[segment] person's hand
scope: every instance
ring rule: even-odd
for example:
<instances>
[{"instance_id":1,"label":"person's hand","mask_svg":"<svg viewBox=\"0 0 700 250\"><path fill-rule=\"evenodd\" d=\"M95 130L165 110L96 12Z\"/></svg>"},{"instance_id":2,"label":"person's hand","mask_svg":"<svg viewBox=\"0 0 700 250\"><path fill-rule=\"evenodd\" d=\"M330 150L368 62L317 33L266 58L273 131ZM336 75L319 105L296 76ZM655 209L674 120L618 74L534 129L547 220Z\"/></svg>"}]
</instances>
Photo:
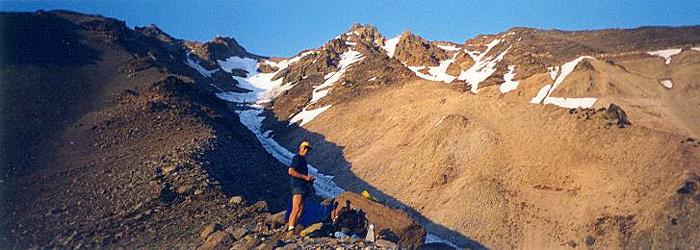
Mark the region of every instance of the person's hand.
<instances>
[{"instance_id":1,"label":"person's hand","mask_svg":"<svg viewBox=\"0 0 700 250\"><path fill-rule=\"evenodd\" d=\"M316 178L312 176L308 175L307 176L306 180L307 182L311 182L315 181Z\"/></svg>"}]
</instances>

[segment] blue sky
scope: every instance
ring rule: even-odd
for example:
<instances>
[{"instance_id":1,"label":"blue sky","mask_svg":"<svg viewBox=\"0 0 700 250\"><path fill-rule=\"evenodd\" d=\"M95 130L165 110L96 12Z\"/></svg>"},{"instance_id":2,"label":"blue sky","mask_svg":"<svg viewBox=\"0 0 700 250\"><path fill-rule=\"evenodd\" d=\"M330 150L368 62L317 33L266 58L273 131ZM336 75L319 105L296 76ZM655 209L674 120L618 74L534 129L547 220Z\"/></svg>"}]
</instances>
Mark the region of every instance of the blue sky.
<instances>
[{"instance_id":1,"label":"blue sky","mask_svg":"<svg viewBox=\"0 0 700 250\"><path fill-rule=\"evenodd\" d=\"M597 0L557 1L542 0L522 1L518 0L506 1L497 0L487 1L466 0L458 1L363 1L269 1L265 0L247 1L226 0L222 1L205 0L177 1L114 1L98 0L88 1L0 0L0 9L4 11L33 11L39 9L64 9L107 16L126 21L128 26L142 26L153 23L174 37L191 40L206 41L218 35L234 37L249 51L260 55L289 57L304 49L317 47L350 28L354 22L373 24L387 37L393 37L405 30L409 30L429 40L441 40L462 43L468 38L481 34L494 34L515 26L567 30L585 30L607 28L631 28L640 26L661 25L677 26L684 25L700 25L700 0L631 1Z\"/></svg>"}]
</instances>

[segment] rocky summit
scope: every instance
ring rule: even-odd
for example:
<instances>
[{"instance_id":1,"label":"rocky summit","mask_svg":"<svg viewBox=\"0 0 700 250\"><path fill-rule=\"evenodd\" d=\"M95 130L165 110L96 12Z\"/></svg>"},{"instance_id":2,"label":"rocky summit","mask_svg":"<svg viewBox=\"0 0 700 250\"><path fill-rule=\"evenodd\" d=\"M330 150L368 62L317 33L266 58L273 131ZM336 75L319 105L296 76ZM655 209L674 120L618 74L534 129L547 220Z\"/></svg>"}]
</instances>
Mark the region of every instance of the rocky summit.
<instances>
[{"instance_id":1,"label":"rocky summit","mask_svg":"<svg viewBox=\"0 0 700 250\"><path fill-rule=\"evenodd\" d=\"M205 43L174 38L155 25L130 28L121 20L67 11L41 11L29 13L0 12L0 70L2 126L0 141L0 247L4 249L49 248L328 249L579 248L603 249L652 248L695 249L699 246L700 186L700 26L568 31L515 27L499 33L479 35L462 42L430 41L408 31L390 39L372 25L356 24L318 47L307 49L290 58L255 55L233 38L217 37ZM287 232L285 215L290 192L287 168L301 140L314 146L308 157L316 195L309 202L351 204L355 210L333 209L323 223ZM351 231L337 222L341 211L350 211L365 221Z\"/></svg>"}]
</instances>

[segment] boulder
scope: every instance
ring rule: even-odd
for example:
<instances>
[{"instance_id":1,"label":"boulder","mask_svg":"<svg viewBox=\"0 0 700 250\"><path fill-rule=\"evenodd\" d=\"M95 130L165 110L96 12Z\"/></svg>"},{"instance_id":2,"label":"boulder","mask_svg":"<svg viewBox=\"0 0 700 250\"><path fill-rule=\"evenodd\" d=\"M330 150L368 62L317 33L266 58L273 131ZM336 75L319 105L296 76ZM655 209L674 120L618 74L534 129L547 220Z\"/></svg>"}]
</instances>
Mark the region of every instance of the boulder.
<instances>
[{"instance_id":1,"label":"boulder","mask_svg":"<svg viewBox=\"0 0 700 250\"><path fill-rule=\"evenodd\" d=\"M221 225L217 223L212 223L208 225L207 225L202 232L201 231L200 238L201 240L205 240L213 233L217 231L221 231Z\"/></svg>"},{"instance_id":2,"label":"boulder","mask_svg":"<svg viewBox=\"0 0 700 250\"><path fill-rule=\"evenodd\" d=\"M628 125L632 125L629 121L625 111L620 107L612 103L611 103L607 109L604 114L604 118L610 120L616 121L616 123L618 127L623 128Z\"/></svg>"},{"instance_id":3,"label":"boulder","mask_svg":"<svg viewBox=\"0 0 700 250\"><path fill-rule=\"evenodd\" d=\"M239 240L234 244L233 243L232 249L251 249L257 246L261 243L261 240L254 235L248 235L243 238Z\"/></svg>"},{"instance_id":4,"label":"boulder","mask_svg":"<svg viewBox=\"0 0 700 250\"><path fill-rule=\"evenodd\" d=\"M398 237L398 246L411 249L419 246L424 243L427 234L426 230L411 217L401 210L390 208L380 203L368 199L360 195L350 192L344 192L335 199L340 204L344 204L349 200L353 209L362 209L369 223L374 225L375 233L387 228Z\"/></svg>"},{"instance_id":5,"label":"boulder","mask_svg":"<svg viewBox=\"0 0 700 250\"><path fill-rule=\"evenodd\" d=\"M235 197L231 197L231 199L229 201L230 204L235 205L241 204L243 202L243 198L240 196L233 196Z\"/></svg>"},{"instance_id":6,"label":"boulder","mask_svg":"<svg viewBox=\"0 0 700 250\"><path fill-rule=\"evenodd\" d=\"M206 242L198 248L203 250L206 249L229 249L229 247L233 244L234 240L232 236L226 232L224 231L219 231L212 233L208 238Z\"/></svg>"},{"instance_id":7,"label":"boulder","mask_svg":"<svg viewBox=\"0 0 700 250\"><path fill-rule=\"evenodd\" d=\"M249 231L244 228L238 228L234 229L233 227L230 227L226 229L226 232L230 233L236 240L239 240L245 236Z\"/></svg>"}]
</instances>

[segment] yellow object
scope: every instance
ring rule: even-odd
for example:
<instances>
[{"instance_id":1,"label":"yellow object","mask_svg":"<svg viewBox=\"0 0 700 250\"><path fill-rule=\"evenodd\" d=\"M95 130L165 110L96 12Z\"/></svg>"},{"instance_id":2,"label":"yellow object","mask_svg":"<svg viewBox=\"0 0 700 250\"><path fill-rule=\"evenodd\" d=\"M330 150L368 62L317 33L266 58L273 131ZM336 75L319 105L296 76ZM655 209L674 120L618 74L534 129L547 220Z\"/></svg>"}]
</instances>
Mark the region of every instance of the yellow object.
<instances>
[{"instance_id":1,"label":"yellow object","mask_svg":"<svg viewBox=\"0 0 700 250\"><path fill-rule=\"evenodd\" d=\"M377 202L379 203L380 201L376 198L371 196L367 190L363 190L362 195L364 197L372 201Z\"/></svg>"}]
</instances>

